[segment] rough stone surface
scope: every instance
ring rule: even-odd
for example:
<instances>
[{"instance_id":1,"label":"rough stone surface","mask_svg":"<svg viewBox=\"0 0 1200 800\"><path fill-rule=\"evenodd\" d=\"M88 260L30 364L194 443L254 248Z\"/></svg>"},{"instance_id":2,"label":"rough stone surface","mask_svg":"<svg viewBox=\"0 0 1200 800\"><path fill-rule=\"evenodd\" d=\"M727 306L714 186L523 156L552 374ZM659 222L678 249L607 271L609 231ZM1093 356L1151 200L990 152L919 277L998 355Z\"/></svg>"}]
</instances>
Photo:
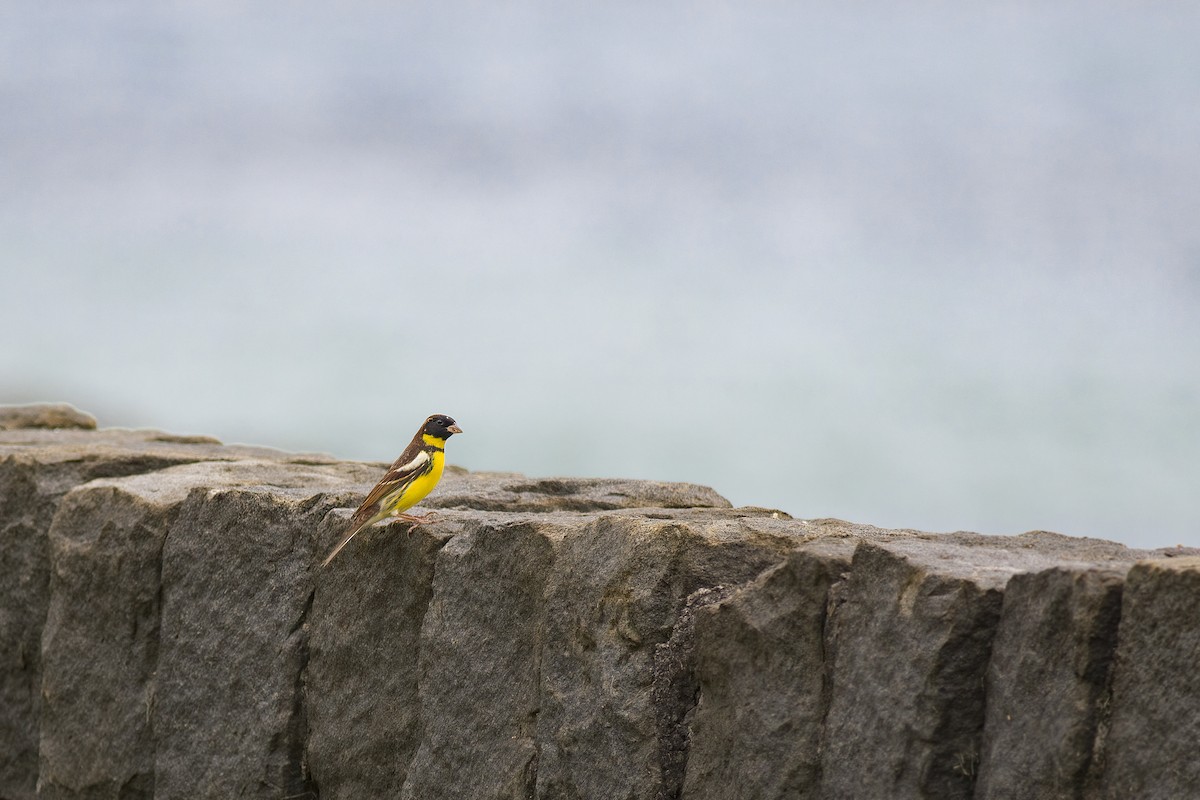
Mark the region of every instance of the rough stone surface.
<instances>
[{"instance_id":1,"label":"rough stone surface","mask_svg":"<svg viewBox=\"0 0 1200 800\"><path fill-rule=\"evenodd\" d=\"M566 511L582 512L643 508L681 509L692 508L730 508L730 503L711 488L692 484L614 479L560 478L533 479L514 473L467 473L461 470L448 470L435 495L423 503L430 508L458 508L507 512Z\"/></svg>"},{"instance_id":2,"label":"rough stone surface","mask_svg":"<svg viewBox=\"0 0 1200 800\"><path fill-rule=\"evenodd\" d=\"M858 546L846 581L835 587L827 639L832 675L830 707L824 730L821 791L825 798L972 798L981 752L985 702L984 684L1005 587L1012 575L1078 562L1069 556L1115 558L1121 551L1082 539L1072 552L1069 542L1051 537L1046 543L1049 555L1037 548L1038 537L980 537L971 535L899 536Z\"/></svg>"},{"instance_id":3,"label":"rough stone surface","mask_svg":"<svg viewBox=\"0 0 1200 800\"><path fill-rule=\"evenodd\" d=\"M7 430L27 428L44 428L57 429L68 428L95 429L97 425L96 418L68 404L0 405L0 430Z\"/></svg>"},{"instance_id":4,"label":"rough stone surface","mask_svg":"<svg viewBox=\"0 0 1200 800\"><path fill-rule=\"evenodd\" d=\"M310 655L304 681L309 723L308 767L322 799L399 798L412 760L422 739L418 694L422 625L432 592L432 583L438 551L461 526L446 512L447 522L417 527L411 536L402 522L380 526L362 534L326 568L318 570L314 577L316 593L309 619ZM324 524L326 547L332 546L349 517L347 513L329 515Z\"/></svg>"},{"instance_id":5,"label":"rough stone surface","mask_svg":"<svg viewBox=\"0 0 1200 800\"><path fill-rule=\"evenodd\" d=\"M42 707L40 730L40 797L152 797L154 780L154 740L151 722L159 642L161 549L169 527L183 495L120 486L121 481L98 480L69 494L61 505L50 531L54 569L51 581L51 600L42 639L43 656Z\"/></svg>"},{"instance_id":6,"label":"rough stone surface","mask_svg":"<svg viewBox=\"0 0 1200 800\"><path fill-rule=\"evenodd\" d=\"M690 719L694 716L699 689L696 665L696 646L695 635L696 615L702 609L727 597L736 590L732 585L723 584L698 590L686 598L668 640L655 646L653 669L652 701L654 705L661 781L656 793L657 798L678 798L682 786L691 749Z\"/></svg>"},{"instance_id":7,"label":"rough stone surface","mask_svg":"<svg viewBox=\"0 0 1200 800\"><path fill-rule=\"evenodd\" d=\"M38 766L38 721L40 714L41 659L40 642L49 599L49 563L45 535L55 504L39 491L36 465L0 455L0 797L24 800L34 797Z\"/></svg>"},{"instance_id":8,"label":"rough stone surface","mask_svg":"<svg viewBox=\"0 0 1200 800\"><path fill-rule=\"evenodd\" d=\"M317 550L314 534L329 507L316 474L309 475L304 489L286 486L288 475L276 477L259 465L268 487L211 488L190 492L164 545L162 561L163 588L161 638L153 721L155 733L155 798L281 797L302 794L309 783L303 756L307 733L301 678L307 658L307 638L303 628L313 595L310 569Z\"/></svg>"},{"instance_id":9,"label":"rough stone surface","mask_svg":"<svg viewBox=\"0 0 1200 800\"><path fill-rule=\"evenodd\" d=\"M861 544L855 552L848 580L835 591L828 635L832 677L830 706L824 731L821 795L828 798L970 798L983 715L982 683L992 634L999 615L1003 582L999 575L983 575L947 564L937 566L875 544Z\"/></svg>"},{"instance_id":10,"label":"rough stone surface","mask_svg":"<svg viewBox=\"0 0 1200 800\"><path fill-rule=\"evenodd\" d=\"M829 705L824 642L827 601L830 588L849 567L852 545L844 540L818 541L792 553L788 559L722 600L697 613L696 640L699 701L690 725L691 749L683 797L712 800L814 796L819 787L820 733Z\"/></svg>"},{"instance_id":11,"label":"rough stone surface","mask_svg":"<svg viewBox=\"0 0 1200 800\"><path fill-rule=\"evenodd\" d=\"M1008 583L988 669L986 722L976 800L1022 800L1033 797L1049 800L1077 800L1090 785L1094 751L1102 711L1107 705L1119 621L1124 571L1056 568L1014 576Z\"/></svg>"},{"instance_id":12,"label":"rough stone surface","mask_svg":"<svg viewBox=\"0 0 1200 800\"><path fill-rule=\"evenodd\" d=\"M54 568L50 605L42 641L44 665L41 735L40 797L224 797L226 790L251 797L259 779L241 779L224 763L222 781L207 775L204 768L225 738L234 740L257 765L289 758L274 741L262 752L251 749L249 716L258 726L272 724L258 697L271 672L266 665L284 657L283 675L291 688L297 673L288 659L298 657L285 629L294 623L295 605L279 602L285 594L275 576L284 573L288 589L304 585L274 563L295 552L309 557L312 546L295 547L311 536L327 490L345 490L351 485L344 467L314 467L250 460L236 463L200 462L133 477L95 480L70 492L61 504L49 534ZM267 664L228 657L232 654L261 655L274 652ZM226 626L233 622L240 642L231 647ZM212 530L220 530L221 547L212 548ZM231 692L235 695L222 707L216 697ZM192 747L191 735L203 735L203 744ZM235 690L244 681L251 685L241 696ZM296 542L278 528L293 528ZM249 648L256 638L270 647ZM241 568L253 575L223 574ZM271 552L267 536L283 551ZM319 510L302 514L306 504Z\"/></svg>"},{"instance_id":13,"label":"rough stone surface","mask_svg":"<svg viewBox=\"0 0 1200 800\"><path fill-rule=\"evenodd\" d=\"M59 502L71 489L94 479L152 472L175 464L263 457L283 460L311 458L263 448L228 447L202 437L181 437L154 431L23 428L0 431L0 798L22 800L35 797L38 774L39 727L42 675L41 640L50 600L50 549L48 533Z\"/></svg>"},{"instance_id":14,"label":"rough stone surface","mask_svg":"<svg viewBox=\"0 0 1200 800\"><path fill-rule=\"evenodd\" d=\"M1113 686L1111 726L1103 752L1106 762L1103 796L1109 800L1136 798L1143 800L1200 797L1200 756L1196 753L1200 735L1200 603L1200 557L1143 561L1130 570L1123 596L1122 618Z\"/></svg>"},{"instance_id":15,"label":"rough stone surface","mask_svg":"<svg viewBox=\"0 0 1200 800\"><path fill-rule=\"evenodd\" d=\"M526 798L833 798L1200 797L1191 751L1197 734L1200 563L1182 549L1151 553L1043 532L1007 537L891 531L829 519L796 519L770 509L736 509L705 487L637 481L529 478L451 469L427 505L440 509L438 521L413 529L399 522L364 530L328 568L317 567L383 467L147 431L19 428L0 433L0 798Z\"/></svg>"},{"instance_id":16,"label":"rough stone surface","mask_svg":"<svg viewBox=\"0 0 1200 800\"><path fill-rule=\"evenodd\" d=\"M532 796L537 763L536 724L537 720L545 586L552 569L554 550L553 538L533 522L496 523L490 520L475 524L449 541L438 554L432 595L421 632L419 708L422 738L400 797L408 799L470 797L521 798Z\"/></svg>"},{"instance_id":17,"label":"rough stone surface","mask_svg":"<svg viewBox=\"0 0 1200 800\"><path fill-rule=\"evenodd\" d=\"M679 711L654 707L656 646L667 642L687 597L702 588L748 580L783 557L787 541L755 542L741 530L713 530L672 520L640 519L608 513L561 542L546 593L547 614L541 664L541 700L537 736L541 744L536 789L541 797L655 798L665 777L657 718Z\"/></svg>"}]
</instances>

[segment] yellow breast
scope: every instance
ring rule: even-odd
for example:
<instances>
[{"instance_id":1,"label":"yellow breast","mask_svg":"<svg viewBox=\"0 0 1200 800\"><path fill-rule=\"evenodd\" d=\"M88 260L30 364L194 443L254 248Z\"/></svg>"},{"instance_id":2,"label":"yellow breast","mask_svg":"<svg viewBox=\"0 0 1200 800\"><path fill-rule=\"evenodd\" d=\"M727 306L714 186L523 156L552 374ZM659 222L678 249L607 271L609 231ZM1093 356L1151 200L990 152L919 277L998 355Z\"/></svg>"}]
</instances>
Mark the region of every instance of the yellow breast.
<instances>
[{"instance_id":1,"label":"yellow breast","mask_svg":"<svg viewBox=\"0 0 1200 800\"><path fill-rule=\"evenodd\" d=\"M420 502L434 489L442 476L445 462L444 449L445 440L436 438L425 434L422 439L428 444L438 448L430 453L431 459L430 468L410 483L394 508L394 512L403 512Z\"/></svg>"}]
</instances>

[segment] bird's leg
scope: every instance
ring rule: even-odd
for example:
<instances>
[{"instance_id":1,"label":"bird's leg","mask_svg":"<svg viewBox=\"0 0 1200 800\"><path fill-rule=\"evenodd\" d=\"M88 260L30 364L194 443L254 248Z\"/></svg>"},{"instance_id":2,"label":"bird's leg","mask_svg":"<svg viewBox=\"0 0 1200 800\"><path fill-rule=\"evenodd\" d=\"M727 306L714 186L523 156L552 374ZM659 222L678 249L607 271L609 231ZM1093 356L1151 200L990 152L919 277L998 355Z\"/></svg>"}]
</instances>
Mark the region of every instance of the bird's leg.
<instances>
[{"instance_id":1,"label":"bird's leg","mask_svg":"<svg viewBox=\"0 0 1200 800\"><path fill-rule=\"evenodd\" d=\"M393 515L397 518L410 523L410 527L407 533L411 536L412 532L417 526L437 521L438 515L436 511L431 511L423 515L413 515L405 513L400 513Z\"/></svg>"},{"instance_id":2,"label":"bird's leg","mask_svg":"<svg viewBox=\"0 0 1200 800\"><path fill-rule=\"evenodd\" d=\"M436 521L440 515L435 511L430 511L423 515L413 515L405 513L396 514L398 518L416 525L424 524Z\"/></svg>"}]
</instances>

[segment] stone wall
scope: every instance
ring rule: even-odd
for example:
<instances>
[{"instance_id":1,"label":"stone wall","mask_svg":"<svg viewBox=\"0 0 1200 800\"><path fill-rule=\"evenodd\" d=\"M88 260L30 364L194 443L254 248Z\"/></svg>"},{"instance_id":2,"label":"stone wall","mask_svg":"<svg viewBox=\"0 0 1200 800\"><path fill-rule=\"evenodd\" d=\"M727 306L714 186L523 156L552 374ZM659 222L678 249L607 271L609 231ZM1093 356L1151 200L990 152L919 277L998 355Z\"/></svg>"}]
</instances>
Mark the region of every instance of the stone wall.
<instances>
[{"instance_id":1,"label":"stone wall","mask_svg":"<svg viewBox=\"0 0 1200 800\"><path fill-rule=\"evenodd\" d=\"M704 487L639 481L551 479L450 470L426 507L438 507L441 520L411 532L401 523L369 529L326 568L317 567L382 467L144 431L96 430L91 419L65 410L25 409L0 416L0 799L61 798L713 798L1183 798L1200 796L1200 557L1188 549L1139 553L1111 543L1038 532L1008 538L885 530L833 520L796 520L772 510L735 508Z\"/></svg>"}]
</instances>

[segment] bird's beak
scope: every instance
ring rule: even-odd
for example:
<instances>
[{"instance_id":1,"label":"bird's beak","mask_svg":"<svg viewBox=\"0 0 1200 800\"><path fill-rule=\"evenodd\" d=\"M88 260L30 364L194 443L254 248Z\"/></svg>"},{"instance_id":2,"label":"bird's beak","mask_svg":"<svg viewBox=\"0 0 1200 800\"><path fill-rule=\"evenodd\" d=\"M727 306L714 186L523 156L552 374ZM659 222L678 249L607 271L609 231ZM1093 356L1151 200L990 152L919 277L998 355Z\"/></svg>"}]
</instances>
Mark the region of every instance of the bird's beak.
<instances>
[{"instance_id":1,"label":"bird's beak","mask_svg":"<svg viewBox=\"0 0 1200 800\"><path fill-rule=\"evenodd\" d=\"M453 425L446 429L453 434L460 434L464 431L457 425Z\"/></svg>"}]
</instances>

